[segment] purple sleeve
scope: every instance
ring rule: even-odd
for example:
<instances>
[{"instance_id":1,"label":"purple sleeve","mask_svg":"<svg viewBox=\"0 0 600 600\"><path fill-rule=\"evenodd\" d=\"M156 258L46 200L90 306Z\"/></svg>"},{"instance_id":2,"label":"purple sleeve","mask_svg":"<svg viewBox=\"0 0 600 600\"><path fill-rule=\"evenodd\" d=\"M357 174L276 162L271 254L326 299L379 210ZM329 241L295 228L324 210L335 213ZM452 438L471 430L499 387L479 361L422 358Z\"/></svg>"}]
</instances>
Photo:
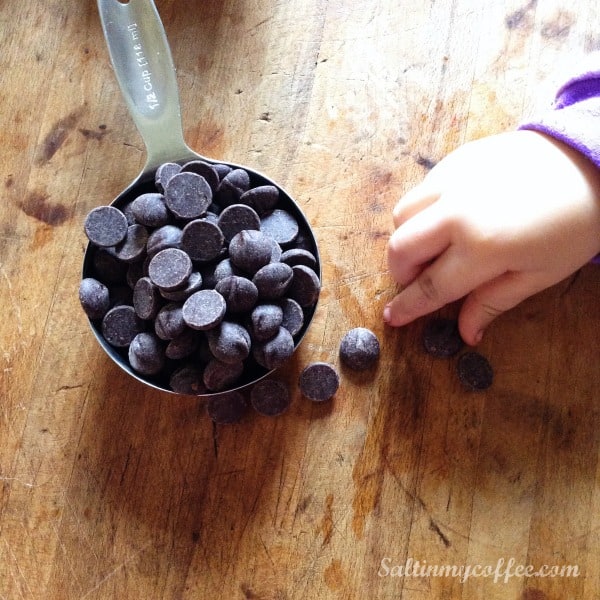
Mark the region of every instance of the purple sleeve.
<instances>
[{"instance_id":1,"label":"purple sleeve","mask_svg":"<svg viewBox=\"0 0 600 600\"><path fill-rule=\"evenodd\" d=\"M587 64L558 90L555 100L550 110L520 125L519 129L535 130L549 135L571 146L583 154L600 169L600 53L594 53L588 57Z\"/></svg>"}]
</instances>

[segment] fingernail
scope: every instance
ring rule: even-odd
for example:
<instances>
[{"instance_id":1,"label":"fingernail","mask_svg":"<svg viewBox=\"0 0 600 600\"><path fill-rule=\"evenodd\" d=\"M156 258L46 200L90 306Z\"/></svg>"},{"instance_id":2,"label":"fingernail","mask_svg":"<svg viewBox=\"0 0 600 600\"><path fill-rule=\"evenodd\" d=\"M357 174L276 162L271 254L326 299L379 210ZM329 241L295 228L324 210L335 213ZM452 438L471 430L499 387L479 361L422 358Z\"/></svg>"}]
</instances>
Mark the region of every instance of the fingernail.
<instances>
[{"instance_id":1,"label":"fingernail","mask_svg":"<svg viewBox=\"0 0 600 600\"><path fill-rule=\"evenodd\" d=\"M383 313L383 318L384 322L389 324L391 320L391 304L390 306L389 304L385 306Z\"/></svg>"}]
</instances>

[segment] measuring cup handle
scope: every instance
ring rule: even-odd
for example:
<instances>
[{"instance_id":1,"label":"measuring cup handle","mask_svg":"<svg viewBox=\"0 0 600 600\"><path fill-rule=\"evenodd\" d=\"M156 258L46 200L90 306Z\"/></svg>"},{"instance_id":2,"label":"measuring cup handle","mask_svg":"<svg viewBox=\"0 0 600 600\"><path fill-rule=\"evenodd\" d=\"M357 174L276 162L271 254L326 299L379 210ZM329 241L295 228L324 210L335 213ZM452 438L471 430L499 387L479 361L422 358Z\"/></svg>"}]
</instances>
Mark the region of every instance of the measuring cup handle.
<instances>
[{"instance_id":1,"label":"measuring cup handle","mask_svg":"<svg viewBox=\"0 0 600 600\"><path fill-rule=\"evenodd\" d=\"M178 90L174 65L163 25L153 0L131 0L127 2L116 0L98 0L98 7L104 34L117 80L131 115L143 139L147 153L146 168L154 167L164 162L186 157L191 152L184 141Z\"/></svg>"}]
</instances>

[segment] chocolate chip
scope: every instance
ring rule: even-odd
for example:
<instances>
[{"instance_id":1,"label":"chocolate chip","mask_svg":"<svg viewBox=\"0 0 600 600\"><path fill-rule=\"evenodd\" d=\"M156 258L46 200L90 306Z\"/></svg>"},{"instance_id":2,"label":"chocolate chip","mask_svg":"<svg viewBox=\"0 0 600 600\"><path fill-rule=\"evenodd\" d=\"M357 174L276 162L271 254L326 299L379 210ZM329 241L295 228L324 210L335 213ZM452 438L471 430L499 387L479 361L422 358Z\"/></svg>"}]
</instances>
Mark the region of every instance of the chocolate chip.
<instances>
[{"instance_id":1,"label":"chocolate chip","mask_svg":"<svg viewBox=\"0 0 600 600\"><path fill-rule=\"evenodd\" d=\"M271 370L279 367L292 356L294 349L294 341L291 335L287 329L280 327L276 335L272 338L262 343L253 344L253 356L257 363L267 369Z\"/></svg>"},{"instance_id":2,"label":"chocolate chip","mask_svg":"<svg viewBox=\"0 0 600 600\"><path fill-rule=\"evenodd\" d=\"M93 278L85 278L80 282L79 291L79 299L82 307L89 319L93 320L102 319L109 309L110 305L109 289L101 282Z\"/></svg>"},{"instance_id":3,"label":"chocolate chip","mask_svg":"<svg viewBox=\"0 0 600 600\"><path fill-rule=\"evenodd\" d=\"M193 294L201 289L203 282L201 274L196 271L192 271L186 283L185 287L172 291L168 291L163 289L159 290L162 297L168 300L176 302L183 302Z\"/></svg>"},{"instance_id":4,"label":"chocolate chip","mask_svg":"<svg viewBox=\"0 0 600 600\"><path fill-rule=\"evenodd\" d=\"M281 415L288 409L291 403L291 398L289 390L286 384L280 381L269 379L263 379L254 385L250 394L250 400L253 407L259 414L272 417Z\"/></svg>"},{"instance_id":5,"label":"chocolate chip","mask_svg":"<svg viewBox=\"0 0 600 600\"><path fill-rule=\"evenodd\" d=\"M207 330L213 328L221 322L226 312L226 303L224 298L216 290L200 290L188 298L183 305L183 318L189 327L198 330Z\"/></svg>"},{"instance_id":6,"label":"chocolate chip","mask_svg":"<svg viewBox=\"0 0 600 600\"><path fill-rule=\"evenodd\" d=\"M190 258L184 251L174 248L168 248L157 253L151 260L148 268L149 276L153 283L162 289L169 291L178 289L186 285L186 283L192 271L192 263Z\"/></svg>"},{"instance_id":7,"label":"chocolate chip","mask_svg":"<svg viewBox=\"0 0 600 600\"><path fill-rule=\"evenodd\" d=\"M212 201L212 191L205 178L193 172L180 172L172 177L168 182L165 189L165 202L170 211L177 217L185 219L194 219L204 214L208 208Z\"/></svg>"},{"instance_id":8,"label":"chocolate chip","mask_svg":"<svg viewBox=\"0 0 600 600\"><path fill-rule=\"evenodd\" d=\"M185 365L175 370L171 375L169 381L170 388L176 393L188 395L203 395L207 391L202 380L202 371L193 366L189 365Z\"/></svg>"},{"instance_id":9,"label":"chocolate chip","mask_svg":"<svg viewBox=\"0 0 600 600\"><path fill-rule=\"evenodd\" d=\"M206 366L203 373L203 382L208 390L214 392L219 392L225 390L235 384L241 376L245 367L242 362L234 363L224 363L216 359L212 359Z\"/></svg>"},{"instance_id":10,"label":"chocolate chip","mask_svg":"<svg viewBox=\"0 0 600 600\"><path fill-rule=\"evenodd\" d=\"M232 391L210 398L207 404L207 412L212 421L217 424L230 424L239 422L247 412L248 404L246 399L242 393L238 391Z\"/></svg>"},{"instance_id":11,"label":"chocolate chip","mask_svg":"<svg viewBox=\"0 0 600 600\"><path fill-rule=\"evenodd\" d=\"M127 234L128 223L124 214L118 209L112 206L102 206L94 209L88 213L84 225L84 230L90 242L95 245L101 247L109 247L114 246L124 240Z\"/></svg>"},{"instance_id":12,"label":"chocolate chip","mask_svg":"<svg viewBox=\"0 0 600 600\"><path fill-rule=\"evenodd\" d=\"M252 207L242 204L232 204L225 208L220 214L218 218L218 225L222 232L227 242L230 242L236 234L244 230L259 230L261 225L259 216Z\"/></svg>"},{"instance_id":13,"label":"chocolate chip","mask_svg":"<svg viewBox=\"0 0 600 600\"><path fill-rule=\"evenodd\" d=\"M145 375L154 375L160 372L164 366L165 360L164 350L159 339L155 334L143 332L136 335L129 346L128 353L129 362L132 368L139 373Z\"/></svg>"},{"instance_id":14,"label":"chocolate chip","mask_svg":"<svg viewBox=\"0 0 600 600\"><path fill-rule=\"evenodd\" d=\"M200 344L199 333L187 327L180 335L170 340L166 347L165 352L167 358L174 360L179 360L187 357L194 353L198 348Z\"/></svg>"},{"instance_id":15,"label":"chocolate chip","mask_svg":"<svg viewBox=\"0 0 600 600\"><path fill-rule=\"evenodd\" d=\"M222 180L219 186L218 193L218 200L222 206L227 206L238 202L242 194L247 191L250 185L250 181L248 173L244 170L239 168L236 168L227 173Z\"/></svg>"},{"instance_id":16,"label":"chocolate chip","mask_svg":"<svg viewBox=\"0 0 600 600\"><path fill-rule=\"evenodd\" d=\"M322 362L316 362L307 366L300 375L299 382L300 389L303 395L309 399L316 402L322 402L328 400L334 396L339 386L339 377L334 367L328 363Z\"/></svg>"},{"instance_id":17,"label":"chocolate chip","mask_svg":"<svg viewBox=\"0 0 600 600\"><path fill-rule=\"evenodd\" d=\"M169 303L161 308L158 313L154 322L155 333L163 340L172 340L180 336L186 331L187 327L183 317L183 312L181 304L175 303Z\"/></svg>"},{"instance_id":18,"label":"chocolate chip","mask_svg":"<svg viewBox=\"0 0 600 600\"><path fill-rule=\"evenodd\" d=\"M229 363L235 363L243 361L248 357L251 345L251 339L249 334L244 327L235 322L223 321L219 325L207 332L207 337L210 349L214 357L222 362Z\"/></svg>"},{"instance_id":19,"label":"chocolate chip","mask_svg":"<svg viewBox=\"0 0 600 600\"><path fill-rule=\"evenodd\" d=\"M292 267L293 273L293 278L287 293L288 297L296 301L303 307L308 307L314 305L319 297L320 287L320 282L316 273L311 269L303 265L297 265Z\"/></svg>"},{"instance_id":20,"label":"chocolate chip","mask_svg":"<svg viewBox=\"0 0 600 600\"><path fill-rule=\"evenodd\" d=\"M304 324L304 315L302 307L294 300L290 298L285 298L281 300L280 305L282 309L282 316L283 314L281 325L290 332L291 336L296 336L301 330Z\"/></svg>"},{"instance_id":21,"label":"chocolate chip","mask_svg":"<svg viewBox=\"0 0 600 600\"><path fill-rule=\"evenodd\" d=\"M137 224L129 226L127 231L126 238L113 249L114 255L121 261L125 263L130 263L142 260L145 255L148 236L148 231L143 225Z\"/></svg>"},{"instance_id":22,"label":"chocolate chip","mask_svg":"<svg viewBox=\"0 0 600 600\"><path fill-rule=\"evenodd\" d=\"M264 342L275 337L283 323L283 311L280 306L273 304L260 304L252 310L249 319L249 331L253 339L258 342Z\"/></svg>"},{"instance_id":23,"label":"chocolate chip","mask_svg":"<svg viewBox=\"0 0 600 600\"><path fill-rule=\"evenodd\" d=\"M250 189L243 193L239 200L240 202L248 205L254 209L259 215L263 215L273 210L277 204L279 199L279 189L272 185L264 185Z\"/></svg>"},{"instance_id":24,"label":"chocolate chip","mask_svg":"<svg viewBox=\"0 0 600 600\"><path fill-rule=\"evenodd\" d=\"M218 175L220 180L224 179L226 175L230 173L233 169L228 165L220 163L217 163L212 165Z\"/></svg>"},{"instance_id":25,"label":"chocolate chip","mask_svg":"<svg viewBox=\"0 0 600 600\"><path fill-rule=\"evenodd\" d=\"M164 192L166 185L170 179L181 171L181 166L176 163L162 163L157 169L155 175L155 184L158 190Z\"/></svg>"},{"instance_id":26,"label":"chocolate chip","mask_svg":"<svg viewBox=\"0 0 600 600\"><path fill-rule=\"evenodd\" d=\"M245 313L251 310L256 304L258 297L258 291L256 285L247 278L233 275L219 280L215 286L215 290L223 296L226 302L228 311L234 313Z\"/></svg>"},{"instance_id":27,"label":"chocolate chip","mask_svg":"<svg viewBox=\"0 0 600 600\"><path fill-rule=\"evenodd\" d=\"M477 352L471 351L465 353L459 357L457 365L458 376L463 385L471 391L480 391L489 388L493 382L493 370L487 358Z\"/></svg>"},{"instance_id":28,"label":"chocolate chip","mask_svg":"<svg viewBox=\"0 0 600 600\"><path fill-rule=\"evenodd\" d=\"M293 271L291 267L281 262L272 262L258 269L252 280L258 290L258 294L261 299L274 299L281 298L285 293L292 281L293 275Z\"/></svg>"},{"instance_id":29,"label":"chocolate chip","mask_svg":"<svg viewBox=\"0 0 600 600\"><path fill-rule=\"evenodd\" d=\"M248 230L236 234L229 244L229 249L230 259L233 265L250 274L254 274L259 269L270 262L273 251L273 246L272 239L260 231Z\"/></svg>"},{"instance_id":30,"label":"chocolate chip","mask_svg":"<svg viewBox=\"0 0 600 600\"><path fill-rule=\"evenodd\" d=\"M142 322L135 313L133 306L127 305L119 305L109 310L105 315L103 319L101 328L103 337L110 345L121 348L127 347L138 333L142 332L143 328Z\"/></svg>"},{"instance_id":31,"label":"chocolate chip","mask_svg":"<svg viewBox=\"0 0 600 600\"><path fill-rule=\"evenodd\" d=\"M299 248L291 248L282 253L280 261L292 267L298 265L304 265L314 270L317 266L317 261L314 255L307 250Z\"/></svg>"},{"instance_id":32,"label":"chocolate chip","mask_svg":"<svg viewBox=\"0 0 600 600\"><path fill-rule=\"evenodd\" d=\"M159 227L167 224L169 219L168 211L164 199L164 195L154 192L139 195L131 204L131 209L137 223L150 227Z\"/></svg>"},{"instance_id":33,"label":"chocolate chip","mask_svg":"<svg viewBox=\"0 0 600 600\"><path fill-rule=\"evenodd\" d=\"M180 172L193 172L203 177L209 185L213 193L213 194L217 191L220 181L219 175L216 169L210 164L204 161L198 160L193 160L183 165Z\"/></svg>"},{"instance_id":34,"label":"chocolate chip","mask_svg":"<svg viewBox=\"0 0 600 600\"><path fill-rule=\"evenodd\" d=\"M159 290L152 282L149 277L141 277L135 285L133 292L133 306L138 317L145 320L154 319L163 303Z\"/></svg>"},{"instance_id":35,"label":"chocolate chip","mask_svg":"<svg viewBox=\"0 0 600 600\"><path fill-rule=\"evenodd\" d=\"M457 321L453 319L439 318L435 318L428 321L423 331L422 339L425 350L430 354L436 357L449 357L455 355L460 351L464 344L459 332Z\"/></svg>"},{"instance_id":36,"label":"chocolate chip","mask_svg":"<svg viewBox=\"0 0 600 600\"><path fill-rule=\"evenodd\" d=\"M180 248L182 235L182 231L180 228L173 225L166 225L153 231L150 235L147 242L147 255L152 256L161 251L168 248Z\"/></svg>"},{"instance_id":37,"label":"chocolate chip","mask_svg":"<svg viewBox=\"0 0 600 600\"><path fill-rule=\"evenodd\" d=\"M233 275L240 275L241 271L232 264L229 258L227 258L214 265L209 265L203 268L202 273L205 288L215 288L218 282Z\"/></svg>"},{"instance_id":38,"label":"chocolate chip","mask_svg":"<svg viewBox=\"0 0 600 600\"><path fill-rule=\"evenodd\" d=\"M358 371L366 370L375 364L380 354L380 347L379 342L375 334L367 328L359 327L349 330L341 341L339 353L342 361L348 368Z\"/></svg>"},{"instance_id":39,"label":"chocolate chip","mask_svg":"<svg viewBox=\"0 0 600 600\"><path fill-rule=\"evenodd\" d=\"M181 240L181 248L189 255L192 260L203 261L209 261L219 256L223 248L224 236L221 230L218 226L206 219L197 219L190 222L184 227Z\"/></svg>"},{"instance_id":40,"label":"chocolate chip","mask_svg":"<svg viewBox=\"0 0 600 600\"><path fill-rule=\"evenodd\" d=\"M261 231L276 240L282 246L290 245L297 237L299 230L299 225L295 218L289 213L280 209L275 209L270 213L262 217L260 227Z\"/></svg>"}]
</instances>

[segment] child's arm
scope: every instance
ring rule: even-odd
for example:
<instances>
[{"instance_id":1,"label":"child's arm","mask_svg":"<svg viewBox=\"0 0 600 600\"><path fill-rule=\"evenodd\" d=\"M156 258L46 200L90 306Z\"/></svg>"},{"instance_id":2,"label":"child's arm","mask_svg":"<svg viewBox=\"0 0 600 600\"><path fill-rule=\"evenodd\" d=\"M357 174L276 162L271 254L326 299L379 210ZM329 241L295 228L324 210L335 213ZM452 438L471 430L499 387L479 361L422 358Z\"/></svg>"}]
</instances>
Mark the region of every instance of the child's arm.
<instances>
[{"instance_id":1,"label":"child's arm","mask_svg":"<svg viewBox=\"0 0 600 600\"><path fill-rule=\"evenodd\" d=\"M395 230L388 243L388 261L392 275L404 288L385 309L384 318L391 325L400 326L465 296L459 317L459 329L468 344L478 344L485 328L497 316L533 294L562 280L600 252L600 64L597 69L563 87L551 114L524 126L528 131L518 131L494 136L464 145L440 162L421 183L402 198L394 210Z\"/></svg>"}]
</instances>

